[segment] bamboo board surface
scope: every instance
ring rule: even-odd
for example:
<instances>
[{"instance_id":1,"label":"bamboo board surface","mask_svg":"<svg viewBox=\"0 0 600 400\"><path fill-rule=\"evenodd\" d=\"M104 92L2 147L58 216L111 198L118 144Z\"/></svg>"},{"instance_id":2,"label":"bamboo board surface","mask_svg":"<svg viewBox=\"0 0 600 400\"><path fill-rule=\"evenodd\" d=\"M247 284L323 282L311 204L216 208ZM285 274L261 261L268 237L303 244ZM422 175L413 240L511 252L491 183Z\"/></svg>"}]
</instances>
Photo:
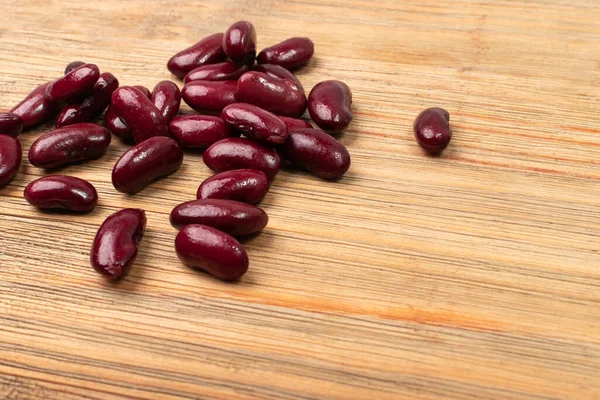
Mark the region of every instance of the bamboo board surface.
<instances>
[{"instance_id":1,"label":"bamboo board surface","mask_svg":"<svg viewBox=\"0 0 600 400\"><path fill-rule=\"evenodd\" d=\"M38 213L21 198L25 185L45 173L24 161L17 179L0 190L0 398L9 400L162 399L600 399L600 99L600 4L593 0L471 1L265 0L141 1L4 0L0 6L0 110L8 110L37 85L57 77L69 61L83 59L117 75L122 85L147 85L172 78L164 64L173 53L241 18L254 22L260 48L293 36L310 36L316 44L315 58L297 74L307 90L323 79L340 79L353 88L355 120L339 139L351 150L352 168L340 182L324 182L304 172L282 171L262 204L271 218L265 233L245 241L251 262L249 271L238 284L223 283L181 265L173 250L174 234L167 217L176 204L193 199L199 182L211 175L199 154L187 153L181 171L134 196L120 195L110 184L110 170L126 146L115 139L103 158L59 171L90 180L100 192L99 207L87 216ZM146 209L149 223L136 265L124 281L109 285L89 266L89 249L97 228L108 215L125 206ZM419 111L433 105L448 109L455 137L443 157L430 158L419 149L412 135L412 121ZM48 124L20 136L25 154L36 137L53 126Z\"/></svg>"}]
</instances>

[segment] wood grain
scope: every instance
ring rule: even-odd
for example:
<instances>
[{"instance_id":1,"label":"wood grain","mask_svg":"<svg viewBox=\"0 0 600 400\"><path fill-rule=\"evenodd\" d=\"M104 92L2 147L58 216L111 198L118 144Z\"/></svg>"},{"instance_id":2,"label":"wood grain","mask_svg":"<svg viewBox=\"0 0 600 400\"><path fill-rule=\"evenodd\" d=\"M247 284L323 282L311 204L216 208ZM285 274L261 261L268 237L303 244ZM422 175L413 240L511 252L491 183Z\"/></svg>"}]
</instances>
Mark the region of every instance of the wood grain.
<instances>
[{"instance_id":1,"label":"wood grain","mask_svg":"<svg viewBox=\"0 0 600 400\"><path fill-rule=\"evenodd\" d=\"M324 79L341 79L353 89L355 121L339 138L350 149L353 165L341 182L324 182L304 172L282 171L263 203L271 221L263 234L246 241L251 268L239 284L225 284L181 265L173 251L174 232L167 220L173 206L194 197L198 184L211 174L197 154L187 153L181 171L134 196L122 196L111 187L110 170L126 147L115 139L104 158L60 171L90 180L100 192L100 205L91 215L77 216L38 213L21 198L25 185L45 173L24 161L17 179L0 190L0 398L9 400L164 399L600 399L600 122L600 4L594 0L469 1L317 0L87 1L4 0L1 5L0 50L0 109L9 109L35 86L58 76L69 61L83 59L115 74L123 85L141 84L151 87L160 80L173 78L164 67L170 55L209 34L225 30L230 23L245 18L256 25L260 48L296 35L310 36L316 44L316 56L298 75L307 90ZM148 212L148 229L135 266L125 281L111 285L92 271L88 259L92 237L105 217L122 207L142 207ZM455 138L443 156L431 159L420 151L411 134L412 120L428 105L449 109ZM52 128L50 123L21 136L24 153L40 133Z\"/></svg>"}]
</instances>

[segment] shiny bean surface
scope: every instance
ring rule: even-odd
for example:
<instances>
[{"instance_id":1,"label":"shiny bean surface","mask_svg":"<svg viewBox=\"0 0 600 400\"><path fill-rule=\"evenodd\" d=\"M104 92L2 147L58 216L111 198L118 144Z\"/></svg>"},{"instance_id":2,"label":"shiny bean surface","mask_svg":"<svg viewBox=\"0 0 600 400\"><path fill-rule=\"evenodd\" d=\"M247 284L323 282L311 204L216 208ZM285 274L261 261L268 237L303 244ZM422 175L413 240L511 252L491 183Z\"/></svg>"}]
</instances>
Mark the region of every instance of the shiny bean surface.
<instances>
[{"instance_id":1,"label":"shiny bean surface","mask_svg":"<svg viewBox=\"0 0 600 400\"><path fill-rule=\"evenodd\" d=\"M331 136L317 129L299 129L290 132L283 149L284 153L286 159L296 166L307 169L315 175L324 179L337 179L343 176L350 167L350 156L344 145Z\"/></svg>"},{"instance_id":2,"label":"shiny bean surface","mask_svg":"<svg viewBox=\"0 0 600 400\"><path fill-rule=\"evenodd\" d=\"M53 175L40 178L32 182L25 188L24 195L26 201L36 208L43 209L57 209L75 212L88 212L94 209L98 200L97 192L93 185L82 179L70 176L58 175Z\"/></svg>"},{"instance_id":3,"label":"shiny bean surface","mask_svg":"<svg viewBox=\"0 0 600 400\"><path fill-rule=\"evenodd\" d=\"M287 128L285 123L275 115L265 110L250 104L240 103L234 103L224 108L220 116L230 128L250 138L270 144L282 144L287 137Z\"/></svg>"},{"instance_id":4,"label":"shiny bean surface","mask_svg":"<svg viewBox=\"0 0 600 400\"><path fill-rule=\"evenodd\" d=\"M52 102L61 102L68 101L83 97L89 94L100 75L98 67L94 64L84 64L72 70L63 76L55 80L47 87L45 95L48 100Z\"/></svg>"},{"instance_id":5,"label":"shiny bean surface","mask_svg":"<svg viewBox=\"0 0 600 400\"><path fill-rule=\"evenodd\" d=\"M236 102L237 81L193 81L186 84L182 90L182 96L185 102L192 108L197 111L216 111L220 112L223 108L232 103Z\"/></svg>"},{"instance_id":6,"label":"shiny bean surface","mask_svg":"<svg viewBox=\"0 0 600 400\"><path fill-rule=\"evenodd\" d=\"M239 169L219 173L208 178L199 186L197 193L197 199L224 199L233 200L250 204L254 204L258 203L264 198L270 187L270 183L268 178L264 172L251 169Z\"/></svg>"},{"instance_id":7,"label":"shiny bean surface","mask_svg":"<svg viewBox=\"0 0 600 400\"><path fill-rule=\"evenodd\" d=\"M225 32L222 43L222 46L225 53L230 59L239 64L252 65L256 56L256 32L254 27L249 21L238 21L230 26L228 30Z\"/></svg>"},{"instance_id":8,"label":"shiny bean surface","mask_svg":"<svg viewBox=\"0 0 600 400\"><path fill-rule=\"evenodd\" d=\"M111 279L117 279L125 275L131 267L138 253L138 248L143 236L146 224L146 216L144 210L130 208L121 210L109 216L100 227L93 242L91 250L91 264L97 272Z\"/></svg>"},{"instance_id":9,"label":"shiny bean surface","mask_svg":"<svg viewBox=\"0 0 600 400\"><path fill-rule=\"evenodd\" d=\"M81 61L73 61L67 65L65 69L64 74L66 74L79 67L86 64L85 62Z\"/></svg>"},{"instance_id":10,"label":"shiny bean surface","mask_svg":"<svg viewBox=\"0 0 600 400\"><path fill-rule=\"evenodd\" d=\"M413 128L415 137L419 145L426 151L431 154L439 154L447 147L452 137L452 131L449 124L450 118L449 113L445 110L441 108L430 108L421 112L417 117L414 122Z\"/></svg>"},{"instance_id":11,"label":"shiny bean surface","mask_svg":"<svg viewBox=\"0 0 600 400\"><path fill-rule=\"evenodd\" d=\"M352 100L352 94L350 89L345 83L334 80L330 80L319 83L311 90L308 100L308 107L312 120L322 129L328 131L340 131L346 128L350 123L353 116L351 108Z\"/></svg>"},{"instance_id":12,"label":"shiny bean surface","mask_svg":"<svg viewBox=\"0 0 600 400\"><path fill-rule=\"evenodd\" d=\"M177 206L173 209L170 215L171 224L178 229L184 226L194 224L200 224L213 227L234 236L242 236L247 235L261 231L268 224L268 216L263 210L255 206L244 203L231 200L221 199L201 199L184 203Z\"/></svg>"},{"instance_id":13,"label":"shiny bean surface","mask_svg":"<svg viewBox=\"0 0 600 400\"><path fill-rule=\"evenodd\" d=\"M273 46L264 49L258 54L257 59L258 64L274 64L279 65L287 69L293 69L301 66L307 63L312 57L314 53L314 44L309 38L303 37L295 37L286 40Z\"/></svg>"},{"instance_id":14,"label":"shiny bean surface","mask_svg":"<svg viewBox=\"0 0 600 400\"><path fill-rule=\"evenodd\" d=\"M246 252L242 245L233 237L221 231L214 228L202 225L188 225L181 229L176 237L175 244L176 252L179 258L185 265L202 270L222 280L234 280L239 278L246 273L249 263L248 257Z\"/></svg>"},{"instance_id":15,"label":"shiny bean surface","mask_svg":"<svg viewBox=\"0 0 600 400\"><path fill-rule=\"evenodd\" d=\"M237 97L239 101L252 104L279 115L294 117L298 117L302 115L306 109L307 104L307 100L302 86L291 80L276 78L261 72L250 71L241 76L237 83Z\"/></svg>"},{"instance_id":16,"label":"shiny bean surface","mask_svg":"<svg viewBox=\"0 0 600 400\"><path fill-rule=\"evenodd\" d=\"M22 132L24 123L22 118L18 115L13 113L0 113L0 134L4 134L16 137Z\"/></svg>"},{"instance_id":17,"label":"shiny bean surface","mask_svg":"<svg viewBox=\"0 0 600 400\"><path fill-rule=\"evenodd\" d=\"M244 73L248 71L247 65L239 65L232 61L227 61L227 62L205 65L194 69L187 74L184 79L184 83L187 83L198 80L213 81L219 81L236 80Z\"/></svg>"},{"instance_id":18,"label":"shiny bean surface","mask_svg":"<svg viewBox=\"0 0 600 400\"><path fill-rule=\"evenodd\" d=\"M225 123L220 117L194 114L192 115L179 116L173 119L169 125L169 130L172 137L184 148L205 149L214 143L226 138L236 136L236 135Z\"/></svg>"},{"instance_id":19,"label":"shiny bean surface","mask_svg":"<svg viewBox=\"0 0 600 400\"><path fill-rule=\"evenodd\" d=\"M296 129L309 128L313 128L313 126L307 121L300 119L282 116L278 117L284 122L288 130L288 132L293 130Z\"/></svg>"},{"instance_id":20,"label":"shiny bean surface","mask_svg":"<svg viewBox=\"0 0 600 400\"><path fill-rule=\"evenodd\" d=\"M78 124L70 125L53 130L42 135L34 142L29 151L29 160L34 166L42 168L53 168L69 164L99 157L104 154L111 141L111 136L109 131L105 128L97 124L89 123L80 123Z\"/></svg>"},{"instance_id":21,"label":"shiny bean surface","mask_svg":"<svg viewBox=\"0 0 600 400\"><path fill-rule=\"evenodd\" d=\"M133 134L131 130L118 116L114 111L110 105L106 111L105 116L105 126L116 136L127 142L133 141ZM152 93L145 87L136 85L132 87L139 90L150 99Z\"/></svg>"},{"instance_id":22,"label":"shiny bean surface","mask_svg":"<svg viewBox=\"0 0 600 400\"><path fill-rule=\"evenodd\" d=\"M202 65L212 64L225 61L226 57L222 47L224 33L217 33L203 39L192 46L177 53L168 62L167 67L169 71L179 78L183 78L190 71Z\"/></svg>"},{"instance_id":23,"label":"shiny bean surface","mask_svg":"<svg viewBox=\"0 0 600 400\"><path fill-rule=\"evenodd\" d=\"M171 121L178 113L179 111L181 100L181 93L178 86L173 82L164 80L158 83L155 87L151 95L151 101L159 110L167 122Z\"/></svg>"},{"instance_id":24,"label":"shiny bean surface","mask_svg":"<svg viewBox=\"0 0 600 400\"><path fill-rule=\"evenodd\" d=\"M147 96L138 89L128 86L117 88L112 95L111 105L114 112L131 130L136 143L140 143L149 138L157 136L168 136L168 128L166 120L158 109Z\"/></svg>"},{"instance_id":25,"label":"shiny bean surface","mask_svg":"<svg viewBox=\"0 0 600 400\"><path fill-rule=\"evenodd\" d=\"M281 165L281 159L275 150L269 147L245 138L227 138L213 144L203 153L203 159L206 165L211 169L218 172L241 169L255 169L264 172L271 179L279 172Z\"/></svg>"},{"instance_id":26,"label":"shiny bean surface","mask_svg":"<svg viewBox=\"0 0 600 400\"><path fill-rule=\"evenodd\" d=\"M45 95L47 87L49 86L51 82L47 82L34 90L22 101L10 110L10 112L18 115L23 119L24 129L36 126L46 121L56 112L57 104L46 99Z\"/></svg>"},{"instance_id":27,"label":"shiny bean surface","mask_svg":"<svg viewBox=\"0 0 600 400\"><path fill-rule=\"evenodd\" d=\"M285 79L295 81L298 85L302 86L300 82L294 74L289 70L278 65L272 64L261 64L255 65L252 69L252 71L261 72L266 74L274 78Z\"/></svg>"},{"instance_id":28,"label":"shiny bean surface","mask_svg":"<svg viewBox=\"0 0 600 400\"><path fill-rule=\"evenodd\" d=\"M149 139L132 147L124 153L114 166L112 174L112 181L113 185L118 192L134 194L140 191L154 181L160 178L168 175L178 170L182 164L183 160L183 153L177 142L170 138L166 137L158 136Z\"/></svg>"},{"instance_id":29,"label":"shiny bean surface","mask_svg":"<svg viewBox=\"0 0 600 400\"><path fill-rule=\"evenodd\" d=\"M11 181L17 175L22 157L22 151L20 141L14 137L0 133L0 187Z\"/></svg>"}]
</instances>

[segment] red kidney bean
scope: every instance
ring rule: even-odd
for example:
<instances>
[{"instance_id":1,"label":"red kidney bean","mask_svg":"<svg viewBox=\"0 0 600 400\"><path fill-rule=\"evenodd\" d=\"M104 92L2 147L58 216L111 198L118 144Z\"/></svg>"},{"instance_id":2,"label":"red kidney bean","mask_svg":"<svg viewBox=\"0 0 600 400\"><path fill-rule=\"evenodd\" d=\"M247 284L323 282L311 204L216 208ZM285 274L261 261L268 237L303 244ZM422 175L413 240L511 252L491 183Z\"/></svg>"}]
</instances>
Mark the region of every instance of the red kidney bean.
<instances>
[{"instance_id":1,"label":"red kidney bean","mask_svg":"<svg viewBox=\"0 0 600 400\"><path fill-rule=\"evenodd\" d=\"M307 169L315 175L324 179L337 179L343 176L349 168L351 162L349 154L345 146L329 135L317 129L300 129L290 132L287 140L283 148L286 159L296 166Z\"/></svg>"},{"instance_id":2,"label":"red kidney bean","mask_svg":"<svg viewBox=\"0 0 600 400\"><path fill-rule=\"evenodd\" d=\"M29 160L34 166L47 169L54 168L68 164L99 157L104 154L111 141L111 136L109 131L105 128L97 124L89 123L80 123L56 129L40 136L29 149Z\"/></svg>"},{"instance_id":3,"label":"red kidney bean","mask_svg":"<svg viewBox=\"0 0 600 400\"><path fill-rule=\"evenodd\" d=\"M314 44L309 38L303 37L295 37L286 40L273 46L264 49L258 54L257 59L258 64L274 64L279 65L287 69L293 69L301 66L307 63L312 58L314 51Z\"/></svg>"},{"instance_id":4,"label":"red kidney bean","mask_svg":"<svg viewBox=\"0 0 600 400\"><path fill-rule=\"evenodd\" d=\"M76 68L54 81L47 87L45 95L48 100L52 102L61 102L73 100L85 96L89 94L99 77L99 68L94 64L85 64Z\"/></svg>"},{"instance_id":5,"label":"red kidney bean","mask_svg":"<svg viewBox=\"0 0 600 400\"><path fill-rule=\"evenodd\" d=\"M114 111L110 105L109 105L107 110L105 114L105 124L108 129L116 136L120 138L125 141L133 141L133 134L130 129L118 116ZM139 90L150 99L151 95L150 91L146 87L136 85L132 87Z\"/></svg>"},{"instance_id":6,"label":"red kidney bean","mask_svg":"<svg viewBox=\"0 0 600 400\"><path fill-rule=\"evenodd\" d=\"M187 83L198 80L213 81L219 81L236 80L244 73L248 71L248 65L238 65L232 61L231 61L221 63L205 65L194 69L187 74L184 79L184 83Z\"/></svg>"},{"instance_id":7,"label":"red kidney bean","mask_svg":"<svg viewBox=\"0 0 600 400\"><path fill-rule=\"evenodd\" d=\"M176 171L181 167L183 160L183 152L177 143L171 138L158 136L151 138L132 147L124 153L114 166L112 174L112 181L113 185L118 192L133 194L142 190L152 182L162 177L164 177Z\"/></svg>"},{"instance_id":8,"label":"red kidney bean","mask_svg":"<svg viewBox=\"0 0 600 400\"><path fill-rule=\"evenodd\" d=\"M22 153L21 145L18 139L8 135L0 134L0 187L11 181L17 175L19 167L21 163Z\"/></svg>"},{"instance_id":9,"label":"red kidney bean","mask_svg":"<svg viewBox=\"0 0 600 400\"><path fill-rule=\"evenodd\" d=\"M439 154L447 147L452 137L452 131L449 124L450 118L449 113L445 110L441 108L430 108L421 112L417 117L414 122L413 128L415 137L419 145L426 151L431 154Z\"/></svg>"},{"instance_id":10,"label":"red kidney bean","mask_svg":"<svg viewBox=\"0 0 600 400\"><path fill-rule=\"evenodd\" d=\"M292 117L298 117L302 115L306 109L307 100L302 87L295 82L290 80L275 78L264 73L251 71L241 76L237 83L237 97L239 101L249 103L260 107L275 114Z\"/></svg>"},{"instance_id":11,"label":"red kidney bean","mask_svg":"<svg viewBox=\"0 0 600 400\"><path fill-rule=\"evenodd\" d=\"M0 134L4 134L16 137L22 132L23 128L23 119L19 115L12 113L0 113Z\"/></svg>"},{"instance_id":12,"label":"red kidney bean","mask_svg":"<svg viewBox=\"0 0 600 400\"><path fill-rule=\"evenodd\" d=\"M150 99L152 95L152 94L149 89L143 86L139 85L134 85L132 87L138 90L148 98Z\"/></svg>"},{"instance_id":13,"label":"red kidney bean","mask_svg":"<svg viewBox=\"0 0 600 400\"><path fill-rule=\"evenodd\" d=\"M167 67L169 71L179 78L183 78L188 72L201 65L212 64L224 61L226 57L222 47L224 33L217 33L203 39L192 46L177 53L168 62Z\"/></svg>"},{"instance_id":14,"label":"red kidney bean","mask_svg":"<svg viewBox=\"0 0 600 400\"><path fill-rule=\"evenodd\" d=\"M71 104L66 106L62 111L57 118L56 126L59 127L84 122L90 122L101 114L111 102L112 93L119 87L119 83L116 77L110 73L102 73L93 87L90 95L83 100L80 104Z\"/></svg>"},{"instance_id":15,"label":"red kidney bean","mask_svg":"<svg viewBox=\"0 0 600 400\"><path fill-rule=\"evenodd\" d=\"M66 66L64 73L65 75L75 69L87 63L80 61L73 61Z\"/></svg>"},{"instance_id":16,"label":"red kidney bean","mask_svg":"<svg viewBox=\"0 0 600 400\"><path fill-rule=\"evenodd\" d=\"M198 224L185 226L178 234L175 241L175 246L176 252L179 258L185 265L202 270L222 280L234 280L239 278L247 272L249 262L247 254L244 248L236 239L229 235L214 228Z\"/></svg>"},{"instance_id":17,"label":"red kidney bean","mask_svg":"<svg viewBox=\"0 0 600 400\"><path fill-rule=\"evenodd\" d=\"M282 116L278 116L285 124L287 128L288 132L293 130L296 129L309 128L313 128L313 126L308 122L304 120L300 119Z\"/></svg>"},{"instance_id":18,"label":"red kidney bean","mask_svg":"<svg viewBox=\"0 0 600 400\"><path fill-rule=\"evenodd\" d=\"M197 111L209 110L210 111L220 111L229 104L236 102L237 81L193 81L186 84L182 90L182 96L185 102L192 108Z\"/></svg>"},{"instance_id":19,"label":"red kidney bean","mask_svg":"<svg viewBox=\"0 0 600 400\"><path fill-rule=\"evenodd\" d=\"M132 87L124 86L119 88L113 93L111 104L114 111L132 131L135 142L140 143L149 138L157 136L168 136L168 128L166 120L154 104L139 90Z\"/></svg>"},{"instance_id":20,"label":"red kidney bean","mask_svg":"<svg viewBox=\"0 0 600 400\"><path fill-rule=\"evenodd\" d=\"M282 144L287 137L287 128L284 122L274 114L250 104L240 103L233 103L222 110L221 117L233 130L241 133L250 138L271 144Z\"/></svg>"},{"instance_id":21,"label":"red kidney bean","mask_svg":"<svg viewBox=\"0 0 600 400\"><path fill-rule=\"evenodd\" d=\"M242 138L227 138L213 144L203 153L203 160L210 169L219 172L247 168L262 171L271 179L279 172L281 165L281 159L275 150L248 139Z\"/></svg>"},{"instance_id":22,"label":"red kidney bean","mask_svg":"<svg viewBox=\"0 0 600 400\"><path fill-rule=\"evenodd\" d=\"M58 175L43 177L34 181L27 185L24 192L24 196L27 202L33 206L40 209L59 209L76 212L88 212L93 210L97 204L98 198L97 192L93 185L82 179L70 176Z\"/></svg>"},{"instance_id":23,"label":"red kidney bean","mask_svg":"<svg viewBox=\"0 0 600 400\"><path fill-rule=\"evenodd\" d=\"M285 79L295 81L298 85L302 86L300 82L294 74L290 71L278 65L272 64L264 64L260 65L257 65L252 68L252 71L261 72L266 74L274 78Z\"/></svg>"},{"instance_id":24,"label":"red kidney bean","mask_svg":"<svg viewBox=\"0 0 600 400\"><path fill-rule=\"evenodd\" d=\"M222 199L233 200L251 204L259 203L264 198L270 187L270 183L265 173L261 171L250 169L238 169L219 173L208 178L199 186L197 193L197 199Z\"/></svg>"},{"instance_id":25,"label":"red kidney bean","mask_svg":"<svg viewBox=\"0 0 600 400\"><path fill-rule=\"evenodd\" d=\"M254 27L249 21L238 21L230 26L223 37L222 46L225 53L230 59L239 64L252 65L256 56L256 32Z\"/></svg>"},{"instance_id":26,"label":"red kidney bean","mask_svg":"<svg viewBox=\"0 0 600 400\"><path fill-rule=\"evenodd\" d=\"M350 123L352 119L352 112L351 108L352 100L352 94L350 88L344 83L333 79L328 81L324 81L318 84L311 90L308 100L308 108L312 119L320 128L329 131L340 131L346 128Z\"/></svg>"},{"instance_id":27,"label":"red kidney bean","mask_svg":"<svg viewBox=\"0 0 600 400\"><path fill-rule=\"evenodd\" d=\"M219 117L203 115L187 115L174 118L170 123L169 128L171 135L182 147L186 148L205 149L222 139L235 136L235 133L230 130L223 120Z\"/></svg>"},{"instance_id":28,"label":"red kidney bean","mask_svg":"<svg viewBox=\"0 0 600 400\"><path fill-rule=\"evenodd\" d=\"M181 100L181 93L178 86L173 82L164 80L158 83L155 87L151 95L151 100L161 113L167 122L171 121L178 113L179 111Z\"/></svg>"},{"instance_id":29,"label":"red kidney bean","mask_svg":"<svg viewBox=\"0 0 600 400\"><path fill-rule=\"evenodd\" d=\"M47 82L34 90L23 100L17 105L10 110L10 112L19 115L23 120L24 128L27 128L35 126L44 122L56 112L56 103L52 102L45 98L45 93L47 88L51 82Z\"/></svg>"},{"instance_id":30,"label":"red kidney bean","mask_svg":"<svg viewBox=\"0 0 600 400\"><path fill-rule=\"evenodd\" d=\"M249 235L260 231L268 224L268 216L263 210L255 206L231 200L221 199L201 199L180 204L173 209L170 215L170 222L175 228L179 229L187 225L196 224L200 224L213 227L234 236L240 236Z\"/></svg>"},{"instance_id":31,"label":"red kidney bean","mask_svg":"<svg viewBox=\"0 0 600 400\"><path fill-rule=\"evenodd\" d=\"M119 211L109 216L100 227L93 242L91 250L91 264L97 272L111 279L116 279L122 277L128 272L136 257L138 252L138 247L143 237L146 224L146 216L144 211L140 209L127 208Z\"/></svg>"}]
</instances>

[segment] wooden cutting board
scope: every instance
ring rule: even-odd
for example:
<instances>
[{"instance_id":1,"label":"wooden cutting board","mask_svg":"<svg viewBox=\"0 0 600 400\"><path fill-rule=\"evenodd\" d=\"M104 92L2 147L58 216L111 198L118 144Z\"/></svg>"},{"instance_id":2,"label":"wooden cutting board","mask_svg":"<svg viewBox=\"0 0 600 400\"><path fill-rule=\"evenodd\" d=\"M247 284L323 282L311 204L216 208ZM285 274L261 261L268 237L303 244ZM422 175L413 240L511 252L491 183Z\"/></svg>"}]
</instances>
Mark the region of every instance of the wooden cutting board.
<instances>
[{"instance_id":1,"label":"wooden cutting board","mask_svg":"<svg viewBox=\"0 0 600 400\"><path fill-rule=\"evenodd\" d=\"M315 58L297 74L308 92L319 80L338 79L348 83L354 94L354 122L338 138L350 151L353 165L343 180L328 183L301 171L281 171L262 205L271 218L265 232L244 242L251 260L250 270L238 284L223 283L180 264L173 250L175 231L169 224L168 213L177 204L194 198L198 185L211 174L198 154L187 152L182 170L132 197L115 192L110 181L111 168L127 147L115 139L104 158L56 171L90 180L100 192L99 207L87 216L39 213L21 197L25 185L46 173L24 161L17 179L0 190L0 398L9 400L150 399L600 399L600 122L600 3L594 0L468 1L327 0L79 1L4 0L0 6L0 109L8 110L37 85L59 76L68 62L83 59L117 75L122 85L140 84L152 88L159 80L174 79L164 66L172 54L242 18L255 24L260 48L293 36L310 36L316 44ZM148 214L148 228L133 270L122 282L109 284L89 267L89 249L97 228L108 215L123 207L142 207ZM421 109L438 105L450 111L454 137L450 147L438 159L425 155L413 140L412 122ZM53 128L51 123L21 135L24 155L38 135Z\"/></svg>"}]
</instances>

